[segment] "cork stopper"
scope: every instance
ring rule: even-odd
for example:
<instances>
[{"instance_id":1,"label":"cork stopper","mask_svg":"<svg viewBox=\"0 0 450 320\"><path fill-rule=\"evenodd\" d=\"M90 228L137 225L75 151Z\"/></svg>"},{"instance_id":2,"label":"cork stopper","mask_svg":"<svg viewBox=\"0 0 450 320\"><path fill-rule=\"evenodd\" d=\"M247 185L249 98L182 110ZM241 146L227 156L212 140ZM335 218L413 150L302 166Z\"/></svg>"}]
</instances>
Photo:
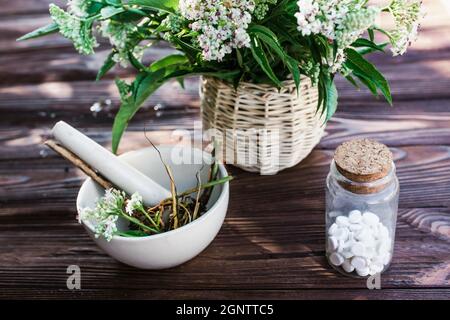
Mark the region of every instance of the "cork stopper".
<instances>
[{"instance_id":1,"label":"cork stopper","mask_svg":"<svg viewBox=\"0 0 450 320\"><path fill-rule=\"evenodd\" d=\"M337 148L334 155L334 159L337 170L345 177L355 183L341 182L341 186L352 192L364 194L380 192L387 184L370 183L384 178L388 175L391 169L393 157L391 152L388 147L374 140L368 139L357 139L345 142Z\"/></svg>"}]
</instances>

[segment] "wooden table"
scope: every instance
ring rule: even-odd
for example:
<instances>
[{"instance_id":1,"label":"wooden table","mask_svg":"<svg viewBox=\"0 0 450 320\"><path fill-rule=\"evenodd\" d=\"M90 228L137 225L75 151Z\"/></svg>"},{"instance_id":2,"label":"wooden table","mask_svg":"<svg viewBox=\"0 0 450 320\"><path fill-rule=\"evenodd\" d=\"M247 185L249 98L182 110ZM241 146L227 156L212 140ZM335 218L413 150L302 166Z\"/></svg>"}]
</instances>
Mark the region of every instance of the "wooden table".
<instances>
[{"instance_id":1,"label":"wooden table","mask_svg":"<svg viewBox=\"0 0 450 320\"><path fill-rule=\"evenodd\" d=\"M90 239L76 220L75 197L85 176L41 144L56 120L64 120L79 128L104 145L110 146L110 130L113 115L118 106L118 97L113 82L114 75L126 76L129 71L119 70L100 83L93 83L96 71L106 55L106 44L100 47L95 57L79 57L67 41L58 36L17 43L14 38L50 21L46 13L49 0L15 0L0 9L0 298L254 298L397 299L450 298L450 41L450 10L445 0L424 1L429 10L420 39L405 57L393 58L377 55L372 57L391 82L395 104L392 108L382 101L372 98L366 90L358 92L339 78L337 83L340 91L339 110L327 127L325 136L309 157L300 164L275 176L260 176L229 167L236 179L231 186L231 200L226 220L216 240L195 259L177 268L155 272L134 269L117 262L102 252ZM364 281L343 277L328 266L324 256L324 183L333 151L342 141L357 137L375 138L391 147L395 154L401 191L394 259L389 271L381 276L382 290L368 290ZM192 129L194 121L199 120L197 79L190 79L183 92L176 83L167 85L153 95L132 123L122 143L121 152L147 146L142 131L144 124L152 130L151 137L156 142L173 142L172 129ZM81 290L66 289L67 266L80 265L82 275ZM111 108L94 115L88 109L96 100L112 99ZM171 49L162 47L151 50L152 58L160 57Z\"/></svg>"}]
</instances>

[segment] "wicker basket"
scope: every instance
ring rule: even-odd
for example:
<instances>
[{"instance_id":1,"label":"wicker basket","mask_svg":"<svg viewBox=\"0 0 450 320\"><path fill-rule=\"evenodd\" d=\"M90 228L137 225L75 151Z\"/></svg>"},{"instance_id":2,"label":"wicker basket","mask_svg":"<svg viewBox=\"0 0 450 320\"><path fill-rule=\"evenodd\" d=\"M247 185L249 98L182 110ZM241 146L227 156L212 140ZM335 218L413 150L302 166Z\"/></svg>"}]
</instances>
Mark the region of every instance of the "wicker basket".
<instances>
[{"instance_id":1,"label":"wicker basket","mask_svg":"<svg viewBox=\"0 0 450 320\"><path fill-rule=\"evenodd\" d=\"M245 170L262 174L275 174L281 170L294 166L307 156L320 140L324 131L324 120L317 110L318 92L317 88L312 86L308 77L302 77L298 96L293 80L284 81L281 91L269 85L246 83L241 83L237 89L226 83L216 78L205 78L201 80L200 90L203 125L204 129L215 129L211 135L222 144L224 160Z\"/></svg>"}]
</instances>

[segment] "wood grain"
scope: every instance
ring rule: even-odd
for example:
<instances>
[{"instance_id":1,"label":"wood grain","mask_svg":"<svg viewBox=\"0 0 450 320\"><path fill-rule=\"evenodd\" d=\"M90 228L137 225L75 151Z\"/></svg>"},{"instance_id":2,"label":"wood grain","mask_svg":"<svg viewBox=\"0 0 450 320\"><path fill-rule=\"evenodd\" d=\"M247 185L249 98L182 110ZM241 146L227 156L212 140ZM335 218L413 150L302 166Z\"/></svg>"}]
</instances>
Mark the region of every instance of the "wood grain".
<instances>
[{"instance_id":1,"label":"wood grain","mask_svg":"<svg viewBox=\"0 0 450 320\"><path fill-rule=\"evenodd\" d=\"M97 83L91 82L108 49L108 44L103 41L97 56L78 57L69 42L57 36L16 43L17 37L49 21L46 13L50 0L18 0L0 8L0 299L102 299L174 299L450 299L450 45L446 39L450 28L448 13L440 1L424 1L429 11L420 38L407 55L394 59L379 54L371 57L391 82L395 104L392 108L382 101L372 98L367 90L358 91L338 77L339 110L328 124L322 141L302 163L275 176L257 176L229 166L229 170L236 178L232 183L229 210L224 225L214 242L198 257L177 268L155 272L134 269L112 259L96 246L75 219L75 198L85 175L42 145L55 121L66 120L106 147L111 145L110 130L114 114L120 105L113 81L114 76L131 77L133 72L127 69L116 69L105 79ZM394 259L390 269L382 275L382 290L367 290L364 281L343 277L328 266L324 257L324 182L333 151L342 142L357 137L375 138L391 147L394 153L401 190ZM180 136L172 134L174 129L184 129L191 133L195 122L199 121L198 78L186 80L186 89L182 90L176 83L167 84L150 97L125 135L120 152L149 146L142 132L145 125L154 143L180 143ZM79 265L82 273L82 291L66 290L66 267L73 264ZM148 52L146 62L153 61L172 50L161 44ZM88 109L95 101L111 99L101 112L94 114Z\"/></svg>"}]
</instances>

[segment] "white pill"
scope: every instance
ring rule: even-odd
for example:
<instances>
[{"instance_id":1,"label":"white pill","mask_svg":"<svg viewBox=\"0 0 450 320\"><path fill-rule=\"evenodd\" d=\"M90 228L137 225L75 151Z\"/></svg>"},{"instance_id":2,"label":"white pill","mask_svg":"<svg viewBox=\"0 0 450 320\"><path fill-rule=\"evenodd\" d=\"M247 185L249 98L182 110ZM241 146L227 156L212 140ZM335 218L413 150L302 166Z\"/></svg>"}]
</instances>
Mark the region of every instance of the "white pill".
<instances>
[{"instance_id":1,"label":"white pill","mask_svg":"<svg viewBox=\"0 0 450 320\"><path fill-rule=\"evenodd\" d=\"M379 241L377 247L377 251L379 255L383 255L387 252L389 252L390 248L389 243L386 242L388 241Z\"/></svg>"},{"instance_id":2,"label":"white pill","mask_svg":"<svg viewBox=\"0 0 450 320\"><path fill-rule=\"evenodd\" d=\"M372 259L376 254L375 248L372 246L370 246L365 248L365 252L364 257L367 258Z\"/></svg>"},{"instance_id":3,"label":"white pill","mask_svg":"<svg viewBox=\"0 0 450 320\"><path fill-rule=\"evenodd\" d=\"M354 233L349 230L348 241L354 241Z\"/></svg>"},{"instance_id":4,"label":"white pill","mask_svg":"<svg viewBox=\"0 0 450 320\"><path fill-rule=\"evenodd\" d=\"M350 224L348 228L349 228L350 231L355 232L362 230L363 226L361 224L355 223L351 223L353 224Z\"/></svg>"},{"instance_id":5,"label":"white pill","mask_svg":"<svg viewBox=\"0 0 450 320\"><path fill-rule=\"evenodd\" d=\"M338 239L332 236L328 238L328 249L331 251L335 251L338 247Z\"/></svg>"},{"instance_id":6,"label":"white pill","mask_svg":"<svg viewBox=\"0 0 450 320\"><path fill-rule=\"evenodd\" d=\"M389 232L387 228L383 225L381 227L380 225L378 232L378 237L376 238L381 239L388 239L389 237Z\"/></svg>"},{"instance_id":7,"label":"white pill","mask_svg":"<svg viewBox=\"0 0 450 320\"><path fill-rule=\"evenodd\" d=\"M342 213L338 211L330 211L328 214L328 215L330 218L334 218L340 216Z\"/></svg>"},{"instance_id":8,"label":"white pill","mask_svg":"<svg viewBox=\"0 0 450 320\"><path fill-rule=\"evenodd\" d=\"M345 250L341 252L341 254L344 258L349 259L353 257L354 256L352 252L349 250Z\"/></svg>"},{"instance_id":9,"label":"white pill","mask_svg":"<svg viewBox=\"0 0 450 320\"><path fill-rule=\"evenodd\" d=\"M375 255L375 256L371 258L371 264L383 264L383 257L382 257L379 255Z\"/></svg>"},{"instance_id":10,"label":"white pill","mask_svg":"<svg viewBox=\"0 0 450 320\"><path fill-rule=\"evenodd\" d=\"M379 221L379 217L375 214L369 211L367 211L363 213L362 216L363 221L366 225L375 226L377 225Z\"/></svg>"},{"instance_id":11,"label":"white pill","mask_svg":"<svg viewBox=\"0 0 450 320\"><path fill-rule=\"evenodd\" d=\"M335 235L337 231L339 228L336 223L333 223L330 227L328 231L329 234L331 235Z\"/></svg>"},{"instance_id":12,"label":"white pill","mask_svg":"<svg viewBox=\"0 0 450 320\"><path fill-rule=\"evenodd\" d=\"M332 253L329 257L330 262L334 265L336 266L340 266L344 261L344 259L341 254L334 252L336 253Z\"/></svg>"},{"instance_id":13,"label":"white pill","mask_svg":"<svg viewBox=\"0 0 450 320\"><path fill-rule=\"evenodd\" d=\"M336 237L341 240L347 241L349 234L349 230L347 228L343 227L344 228L338 228L334 235Z\"/></svg>"},{"instance_id":14,"label":"white pill","mask_svg":"<svg viewBox=\"0 0 450 320\"><path fill-rule=\"evenodd\" d=\"M352 246L351 248L351 252L356 256L364 256L365 254L365 249L364 245L360 242L355 242Z\"/></svg>"},{"instance_id":15,"label":"white pill","mask_svg":"<svg viewBox=\"0 0 450 320\"><path fill-rule=\"evenodd\" d=\"M375 239L373 237L369 237L364 239L363 243L366 248L370 248L374 250L372 251L375 251L376 243Z\"/></svg>"},{"instance_id":16,"label":"white pill","mask_svg":"<svg viewBox=\"0 0 450 320\"><path fill-rule=\"evenodd\" d=\"M356 271L359 276L364 277L368 275L369 275L369 273L370 269L368 267L365 267L361 268L356 268Z\"/></svg>"},{"instance_id":17,"label":"white pill","mask_svg":"<svg viewBox=\"0 0 450 320\"><path fill-rule=\"evenodd\" d=\"M347 259L343 262L342 267L347 273L350 273L354 271L355 269L353 265L352 265L348 259Z\"/></svg>"},{"instance_id":18,"label":"white pill","mask_svg":"<svg viewBox=\"0 0 450 320\"><path fill-rule=\"evenodd\" d=\"M336 250L340 253L342 253L346 248L347 250L346 243L343 239L339 239L338 242L338 250Z\"/></svg>"},{"instance_id":19,"label":"white pill","mask_svg":"<svg viewBox=\"0 0 450 320\"><path fill-rule=\"evenodd\" d=\"M345 249L351 250L351 249L357 242L357 241L350 239L346 241L344 245L345 247Z\"/></svg>"},{"instance_id":20,"label":"white pill","mask_svg":"<svg viewBox=\"0 0 450 320\"><path fill-rule=\"evenodd\" d=\"M362 220L362 215L360 211L358 210L352 210L351 212L350 210L349 217L348 215L349 221L353 224L360 223Z\"/></svg>"},{"instance_id":21,"label":"white pill","mask_svg":"<svg viewBox=\"0 0 450 320\"><path fill-rule=\"evenodd\" d=\"M357 233L356 232L355 238L360 241L364 241L366 239L370 237L372 237L372 233L370 229L368 227L364 226L362 230Z\"/></svg>"},{"instance_id":22,"label":"white pill","mask_svg":"<svg viewBox=\"0 0 450 320\"><path fill-rule=\"evenodd\" d=\"M336 224L341 227L346 227L350 225L349 218L348 218L344 216L338 216L336 219Z\"/></svg>"},{"instance_id":23,"label":"white pill","mask_svg":"<svg viewBox=\"0 0 450 320\"><path fill-rule=\"evenodd\" d=\"M366 267L367 266L366 261L364 258L357 256L356 256L352 258L351 261L352 266L356 268L357 269L361 269Z\"/></svg>"}]
</instances>

